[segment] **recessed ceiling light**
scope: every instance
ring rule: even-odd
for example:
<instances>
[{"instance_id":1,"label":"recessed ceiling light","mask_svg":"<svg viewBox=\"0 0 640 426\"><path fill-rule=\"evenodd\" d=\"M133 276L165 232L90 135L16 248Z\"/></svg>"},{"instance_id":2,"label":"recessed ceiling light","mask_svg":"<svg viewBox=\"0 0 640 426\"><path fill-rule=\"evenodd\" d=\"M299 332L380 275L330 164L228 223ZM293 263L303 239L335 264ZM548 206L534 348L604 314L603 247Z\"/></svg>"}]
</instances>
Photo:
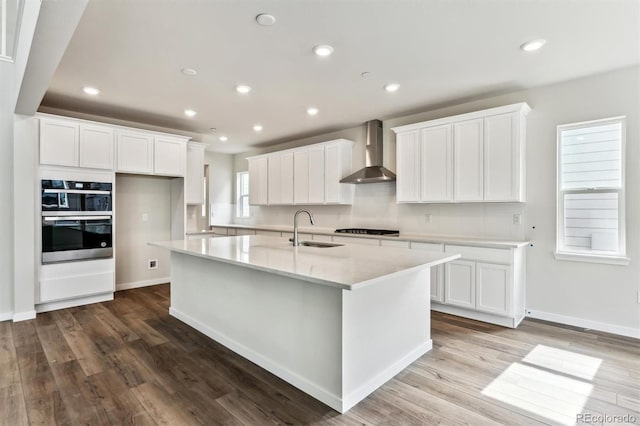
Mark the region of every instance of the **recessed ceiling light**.
<instances>
[{"instance_id":1,"label":"recessed ceiling light","mask_svg":"<svg viewBox=\"0 0 640 426\"><path fill-rule=\"evenodd\" d=\"M180 71L185 75L189 76L193 76L197 75L197 71L195 69L191 68L184 68Z\"/></svg>"},{"instance_id":2,"label":"recessed ceiling light","mask_svg":"<svg viewBox=\"0 0 640 426\"><path fill-rule=\"evenodd\" d=\"M313 107L309 107L307 110L307 114L311 116L313 116L317 115L319 111L318 108Z\"/></svg>"},{"instance_id":3,"label":"recessed ceiling light","mask_svg":"<svg viewBox=\"0 0 640 426\"><path fill-rule=\"evenodd\" d=\"M253 130L257 132L261 132L263 129L262 125L257 124L253 126Z\"/></svg>"},{"instance_id":4,"label":"recessed ceiling light","mask_svg":"<svg viewBox=\"0 0 640 426\"><path fill-rule=\"evenodd\" d=\"M222 142L226 142L228 141L228 137L224 136L220 136L219 139Z\"/></svg>"},{"instance_id":5,"label":"recessed ceiling light","mask_svg":"<svg viewBox=\"0 0 640 426\"><path fill-rule=\"evenodd\" d=\"M319 45L313 48L313 50L315 54L319 56L324 57L328 56L332 54L334 50L332 46L328 45Z\"/></svg>"},{"instance_id":6,"label":"recessed ceiling light","mask_svg":"<svg viewBox=\"0 0 640 426\"><path fill-rule=\"evenodd\" d=\"M384 88L387 92L395 92L399 89L400 85L397 83L392 83L385 85Z\"/></svg>"},{"instance_id":7,"label":"recessed ceiling light","mask_svg":"<svg viewBox=\"0 0 640 426\"><path fill-rule=\"evenodd\" d=\"M260 14L255 17L256 21L259 25L266 26L271 26L275 24L276 20L276 19L273 15L264 13L266 14Z\"/></svg>"},{"instance_id":8,"label":"recessed ceiling light","mask_svg":"<svg viewBox=\"0 0 640 426\"><path fill-rule=\"evenodd\" d=\"M246 94L250 92L252 90L250 86L241 84L236 86L236 91L241 94Z\"/></svg>"},{"instance_id":9,"label":"recessed ceiling light","mask_svg":"<svg viewBox=\"0 0 640 426\"><path fill-rule=\"evenodd\" d=\"M370 77L371 73L366 71L360 74L362 78L366 78Z\"/></svg>"},{"instance_id":10,"label":"recessed ceiling light","mask_svg":"<svg viewBox=\"0 0 640 426\"><path fill-rule=\"evenodd\" d=\"M88 86L84 86L83 89L84 93L94 96L99 94L101 92L97 88Z\"/></svg>"},{"instance_id":11,"label":"recessed ceiling light","mask_svg":"<svg viewBox=\"0 0 640 426\"><path fill-rule=\"evenodd\" d=\"M184 114L189 117L193 117L198 113L195 111L190 109L186 109L185 111L184 109Z\"/></svg>"},{"instance_id":12,"label":"recessed ceiling light","mask_svg":"<svg viewBox=\"0 0 640 426\"><path fill-rule=\"evenodd\" d=\"M536 40L531 40L524 43L520 46L521 50L529 52L538 50L539 49L545 45L546 41L547 40L541 39L534 39Z\"/></svg>"}]
</instances>

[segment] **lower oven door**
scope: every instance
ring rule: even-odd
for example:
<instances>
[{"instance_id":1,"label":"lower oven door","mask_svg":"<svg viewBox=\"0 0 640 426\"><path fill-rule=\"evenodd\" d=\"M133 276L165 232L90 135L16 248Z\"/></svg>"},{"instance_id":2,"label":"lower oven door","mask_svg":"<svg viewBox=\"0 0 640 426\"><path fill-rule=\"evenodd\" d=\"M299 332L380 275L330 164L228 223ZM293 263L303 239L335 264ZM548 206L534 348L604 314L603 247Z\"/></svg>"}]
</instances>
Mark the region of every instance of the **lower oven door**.
<instances>
[{"instance_id":1,"label":"lower oven door","mask_svg":"<svg viewBox=\"0 0 640 426\"><path fill-rule=\"evenodd\" d=\"M42 222L42 264L70 261L103 258L109 258L113 256L112 239L112 216L44 216Z\"/></svg>"}]
</instances>

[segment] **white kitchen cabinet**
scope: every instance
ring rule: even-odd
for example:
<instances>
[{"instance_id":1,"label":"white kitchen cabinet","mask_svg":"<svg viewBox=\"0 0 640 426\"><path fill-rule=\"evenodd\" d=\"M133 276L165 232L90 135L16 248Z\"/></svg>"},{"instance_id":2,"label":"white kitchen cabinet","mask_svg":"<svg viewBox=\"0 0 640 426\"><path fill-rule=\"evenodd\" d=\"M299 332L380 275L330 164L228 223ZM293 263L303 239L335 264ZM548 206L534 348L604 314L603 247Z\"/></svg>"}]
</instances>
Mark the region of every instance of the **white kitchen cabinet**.
<instances>
[{"instance_id":1,"label":"white kitchen cabinet","mask_svg":"<svg viewBox=\"0 0 640 426\"><path fill-rule=\"evenodd\" d=\"M272 205L283 204L293 204L293 177L294 173L293 166L294 162L293 153L288 152L277 155L272 155L268 157L268 204Z\"/></svg>"},{"instance_id":2,"label":"white kitchen cabinet","mask_svg":"<svg viewBox=\"0 0 640 426\"><path fill-rule=\"evenodd\" d=\"M325 163L324 146L315 146L309 149L309 156L308 171L309 175L308 186L308 204L323 204L325 201Z\"/></svg>"},{"instance_id":3,"label":"white kitchen cabinet","mask_svg":"<svg viewBox=\"0 0 640 426\"><path fill-rule=\"evenodd\" d=\"M248 159L249 185L249 204L254 205L264 205L268 204L268 159L265 155L258 157L253 157Z\"/></svg>"},{"instance_id":4,"label":"white kitchen cabinet","mask_svg":"<svg viewBox=\"0 0 640 426\"><path fill-rule=\"evenodd\" d=\"M510 201L523 199L524 189L521 185L521 170L524 164L524 148L521 143L516 143L519 139L519 116L516 112L488 117L484 119L484 166L483 173L484 201Z\"/></svg>"},{"instance_id":5,"label":"white kitchen cabinet","mask_svg":"<svg viewBox=\"0 0 640 426\"><path fill-rule=\"evenodd\" d=\"M174 139L163 137L154 137L153 164L153 173L157 175L170 176L177 176L175 177L185 176L186 162L186 155L187 149L185 140Z\"/></svg>"},{"instance_id":6,"label":"white kitchen cabinet","mask_svg":"<svg viewBox=\"0 0 640 426\"><path fill-rule=\"evenodd\" d=\"M420 132L416 130L398 134L397 136L396 175L396 194L397 202L420 202L420 183L421 179L420 170Z\"/></svg>"},{"instance_id":7,"label":"white kitchen cabinet","mask_svg":"<svg viewBox=\"0 0 640 426\"><path fill-rule=\"evenodd\" d=\"M475 273L475 262L460 260L455 260L445 264L445 293L444 302L449 305L457 306L461 307L474 309L476 304L475 295L476 289L475 282L476 278Z\"/></svg>"},{"instance_id":8,"label":"white kitchen cabinet","mask_svg":"<svg viewBox=\"0 0 640 426\"><path fill-rule=\"evenodd\" d=\"M87 124L80 124L79 129L79 167L101 169L114 170L114 131L112 127Z\"/></svg>"},{"instance_id":9,"label":"white kitchen cabinet","mask_svg":"<svg viewBox=\"0 0 640 426\"><path fill-rule=\"evenodd\" d=\"M187 147L186 186L186 194L185 198L188 205L200 205L205 202L204 185L204 163L205 145L197 142L188 142Z\"/></svg>"},{"instance_id":10,"label":"white kitchen cabinet","mask_svg":"<svg viewBox=\"0 0 640 426\"><path fill-rule=\"evenodd\" d=\"M71 121L52 119L40 119L40 163L42 164L77 167L79 163L79 123Z\"/></svg>"},{"instance_id":11,"label":"white kitchen cabinet","mask_svg":"<svg viewBox=\"0 0 640 426\"><path fill-rule=\"evenodd\" d=\"M113 293L115 289L115 263L113 258L109 259L88 260L80 262L66 262L53 264L41 265L37 297L37 304L76 298L105 293Z\"/></svg>"},{"instance_id":12,"label":"white kitchen cabinet","mask_svg":"<svg viewBox=\"0 0 640 426\"><path fill-rule=\"evenodd\" d=\"M236 231L236 235L238 236L251 235L256 235L256 231L251 229L237 229Z\"/></svg>"},{"instance_id":13,"label":"white kitchen cabinet","mask_svg":"<svg viewBox=\"0 0 640 426\"><path fill-rule=\"evenodd\" d=\"M423 202L441 202L451 201L453 197L453 168L452 152L453 146L451 125L444 125L425 129L421 131L420 155L421 171L421 193L420 200Z\"/></svg>"},{"instance_id":14,"label":"white kitchen cabinet","mask_svg":"<svg viewBox=\"0 0 640 426\"><path fill-rule=\"evenodd\" d=\"M524 160L525 146L525 118L530 109L526 102L393 128L396 133L397 159L397 203L418 202L446 203L451 202L525 202Z\"/></svg>"},{"instance_id":15,"label":"white kitchen cabinet","mask_svg":"<svg viewBox=\"0 0 640 426\"><path fill-rule=\"evenodd\" d=\"M453 124L453 141L454 201L483 201L483 119L474 119Z\"/></svg>"},{"instance_id":16,"label":"white kitchen cabinet","mask_svg":"<svg viewBox=\"0 0 640 426\"><path fill-rule=\"evenodd\" d=\"M140 132L128 131L116 131L116 172L147 174L153 174L153 160L154 138L152 134Z\"/></svg>"},{"instance_id":17,"label":"white kitchen cabinet","mask_svg":"<svg viewBox=\"0 0 640 426\"><path fill-rule=\"evenodd\" d=\"M477 262L476 265L476 302L475 306L476 310L494 314L507 316L511 315L511 297L510 266L484 263Z\"/></svg>"},{"instance_id":18,"label":"white kitchen cabinet","mask_svg":"<svg viewBox=\"0 0 640 426\"><path fill-rule=\"evenodd\" d=\"M309 204L309 154L308 150L298 150L294 152L294 204Z\"/></svg>"},{"instance_id":19,"label":"white kitchen cabinet","mask_svg":"<svg viewBox=\"0 0 640 426\"><path fill-rule=\"evenodd\" d=\"M437 302L444 303L444 265L438 265L431 268L430 287L431 300ZM416 242L411 242L410 248L416 250L421 250L439 252L444 252L444 248L443 244L426 243Z\"/></svg>"}]
</instances>

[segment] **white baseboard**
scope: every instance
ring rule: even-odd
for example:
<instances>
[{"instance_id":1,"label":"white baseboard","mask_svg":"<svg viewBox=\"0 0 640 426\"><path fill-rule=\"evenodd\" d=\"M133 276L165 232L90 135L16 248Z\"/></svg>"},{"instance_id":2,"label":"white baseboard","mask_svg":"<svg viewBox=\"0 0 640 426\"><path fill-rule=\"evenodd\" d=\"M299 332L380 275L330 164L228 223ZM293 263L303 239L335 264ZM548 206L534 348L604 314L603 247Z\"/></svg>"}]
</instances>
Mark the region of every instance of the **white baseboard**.
<instances>
[{"instance_id":1,"label":"white baseboard","mask_svg":"<svg viewBox=\"0 0 640 426\"><path fill-rule=\"evenodd\" d=\"M17 322L34 319L36 318L36 312L35 310L31 310L29 311L14 313L13 318L13 322Z\"/></svg>"},{"instance_id":2,"label":"white baseboard","mask_svg":"<svg viewBox=\"0 0 640 426\"><path fill-rule=\"evenodd\" d=\"M432 301L431 306L431 310L458 316L479 321L490 323L511 328L516 328L524 317L518 318L505 317L464 308L437 303Z\"/></svg>"},{"instance_id":3,"label":"white baseboard","mask_svg":"<svg viewBox=\"0 0 640 426\"><path fill-rule=\"evenodd\" d=\"M36 310L35 312L39 313L62 309L73 307L80 306L112 300L115 299L112 292L102 294L79 298L75 299L71 299L44 303L36 305Z\"/></svg>"},{"instance_id":4,"label":"white baseboard","mask_svg":"<svg viewBox=\"0 0 640 426\"><path fill-rule=\"evenodd\" d=\"M116 291L118 291L130 289L143 287L155 285L168 283L172 279L169 277L161 277L161 278L139 281L135 282L125 283L116 284Z\"/></svg>"},{"instance_id":5,"label":"white baseboard","mask_svg":"<svg viewBox=\"0 0 640 426\"><path fill-rule=\"evenodd\" d=\"M4 313L0 313L0 321L5 321L14 319L13 318L13 312L6 312Z\"/></svg>"},{"instance_id":6,"label":"white baseboard","mask_svg":"<svg viewBox=\"0 0 640 426\"><path fill-rule=\"evenodd\" d=\"M199 331L245 358L265 369L308 394L341 413L344 412L342 399L336 395L291 371L284 366L256 352L250 348L206 325L190 316L171 307L169 310L169 314Z\"/></svg>"},{"instance_id":7,"label":"white baseboard","mask_svg":"<svg viewBox=\"0 0 640 426\"><path fill-rule=\"evenodd\" d=\"M617 325L568 316L534 310L527 309L527 317L537 319L573 326L583 328L589 329L640 339L640 329L631 327L619 326Z\"/></svg>"}]
</instances>

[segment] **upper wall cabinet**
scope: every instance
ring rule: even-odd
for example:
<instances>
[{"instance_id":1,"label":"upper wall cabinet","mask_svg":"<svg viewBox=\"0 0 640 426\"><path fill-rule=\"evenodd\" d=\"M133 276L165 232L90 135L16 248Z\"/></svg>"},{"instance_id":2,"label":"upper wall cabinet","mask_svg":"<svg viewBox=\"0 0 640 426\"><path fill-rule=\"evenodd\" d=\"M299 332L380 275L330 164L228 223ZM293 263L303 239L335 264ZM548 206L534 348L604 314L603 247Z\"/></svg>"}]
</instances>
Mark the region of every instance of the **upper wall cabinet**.
<instances>
[{"instance_id":1,"label":"upper wall cabinet","mask_svg":"<svg viewBox=\"0 0 640 426\"><path fill-rule=\"evenodd\" d=\"M351 204L353 197L353 185L340 183L340 180L351 172L351 155L353 142L345 139L331 141L283 151L276 152L248 158L249 166L250 204L259 205L289 205L293 204L308 205L333 204Z\"/></svg>"},{"instance_id":2,"label":"upper wall cabinet","mask_svg":"<svg viewBox=\"0 0 640 426\"><path fill-rule=\"evenodd\" d=\"M524 164L525 144L525 117L531 109L525 102L506 106L393 128L397 136L397 203L499 202L525 202Z\"/></svg>"},{"instance_id":3,"label":"upper wall cabinet","mask_svg":"<svg viewBox=\"0 0 640 426\"><path fill-rule=\"evenodd\" d=\"M205 203L204 188L204 162L205 144L194 142L188 142L187 149L186 190L186 203L190 205L200 205Z\"/></svg>"},{"instance_id":4,"label":"upper wall cabinet","mask_svg":"<svg viewBox=\"0 0 640 426\"><path fill-rule=\"evenodd\" d=\"M112 127L81 123L77 121L51 118L40 118L40 164L101 169L113 170L114 134Z\"/></svg>"},{"instance_id":5,"label":"upper wall cabinet","mask_svg":"<svg viewBox=\"0 0 640 426\"><path fill-rule=\"evenodd\" d=\"M117 140L117 164L116 171L120 172L146 174L153 174L153 146L154 140L152 135L144 133L128 131L118 131L116 136Z\"/></svg>"}]
</instances>

